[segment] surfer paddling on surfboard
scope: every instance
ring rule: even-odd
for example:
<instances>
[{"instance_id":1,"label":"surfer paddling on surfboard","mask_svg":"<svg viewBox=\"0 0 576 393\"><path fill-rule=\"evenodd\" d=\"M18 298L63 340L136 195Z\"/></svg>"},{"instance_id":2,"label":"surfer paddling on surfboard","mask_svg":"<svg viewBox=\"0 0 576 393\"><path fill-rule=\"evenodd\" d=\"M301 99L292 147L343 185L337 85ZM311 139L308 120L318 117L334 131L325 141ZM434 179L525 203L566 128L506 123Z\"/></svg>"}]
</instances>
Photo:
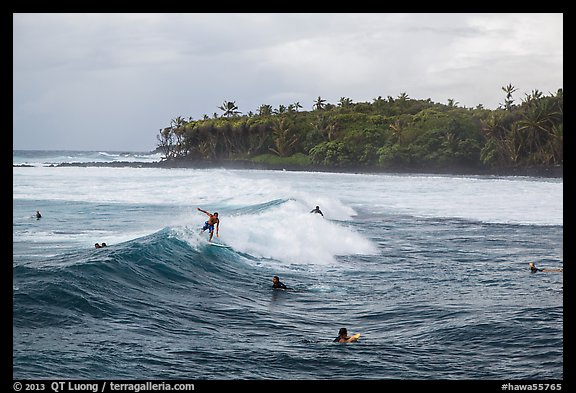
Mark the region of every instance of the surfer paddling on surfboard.
<instances>
[{"instance_id":1,"label":"surfer paddling on surfboard","mask_svg":"<svg viewBox=\"0 0 576 393\"><path fill-rule=\"evenodd\" d=\"M205 223L202 229L201 228L201 233L208 229L209 231L209 242L211 242L214 232L214 228L216 228L216 236L219 237L219 221L218 214L219 213L215 212L212 214L206 211L199 208L197 208L197 210L204 213L209 216L209 218Z\"/></svg>"},{"instance_id":2,"label":"surfer paddling on surfboard","mask_svg":"<svg viewBox=\"0 0 576 393\"><path fill-rule=\"evenodd\" d=\"M278 276L274 275L272 279L274 289L290 289L285 284L280 281Z\"/></svg>"},{"instance_id":3,"label":"surfer paddling on surfboard","mask_svg":"<svg viewBox=\"0 0 576 393\"><path fill-rule=\"evenodd\" d=\"M347 334L347 329L345 328L340 328L338 335L333 341L334 342L344 343L349 342L356 342L360 336L360 334L359 333L355 334L354 335L349 337Z\"/></svg>"},{"instance_id":4,"label":"surfer paddling on surfboard","mask_svg":"<svg viewBox=\"0 0 576 393\"><path fill-rule=\"evenodd\" d=\"M534 262L530 262L529 264L529 268L531 273L542 272L563 272L563 269L561 268L556 269L542 268L538 268L536 267Z\"/></svg>"}]
</instances>

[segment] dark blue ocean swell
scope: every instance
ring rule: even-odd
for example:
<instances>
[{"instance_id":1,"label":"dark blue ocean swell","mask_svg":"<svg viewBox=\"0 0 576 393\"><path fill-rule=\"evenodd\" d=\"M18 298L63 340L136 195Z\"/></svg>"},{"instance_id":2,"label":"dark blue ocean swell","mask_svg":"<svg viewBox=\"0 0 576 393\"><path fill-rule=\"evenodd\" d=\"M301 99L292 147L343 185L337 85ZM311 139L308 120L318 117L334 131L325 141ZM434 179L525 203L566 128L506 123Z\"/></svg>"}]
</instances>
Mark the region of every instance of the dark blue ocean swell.
<instances>
[{"instance_id":1,"label":"dark blue ocean swell","mask_svg":"<svg viewBox=\"0 0 576 393\"><path fill-rule=\"evenodd\" d=\"M167 227L154 233L102 249L85 249L15 264L13 276L13 373L16 378L247 379L562 379L563 375L563 274L529 274L526 263L531 259L556 268L562 266L562 227L487 223L456 219L368 214L359 209L358 219L340 223L351 227L378 245L379 255L342 255L333 265L289 264L232 249L217 248L195 240L195 230ZM258 214L287 202L280 200L248 207L223 207L224 215ZM331 342L340 327L363 334L358 344L342 345ZM272 291L271 275L278 274L294 291Z\"/></svg>"},{"instance_id":2,"label":"dark blue ocean swell","mask_svg":"<svg viewBox=\"0 0 576 393\"><path fill-rule=\"evenodd\" d=\"M248 265L241 266L230 257L231 251L203 245L201 250L194 250L186 242L169 235L171 230L167 229L153 235L103 249L92 250L62 255L51 259L49 267L35 268L17 265L14 269L14 315L13 324L15 331L46 330L49 337L56 331L65 335L67 329L77 330L100 328L107 334L99 339L107 342L119 332L131 331L129 342L139 337L160 334L165 339L170 336L185 337L189 334L205 334L218 331L218 327L226 320L225 316L242 309L239 305L250 301L245 291L238 293L240 288L246 289L254 285L246 281ZM127 345L126 341L108 343L108 345ZM83 377L74 372L64 376L71 377ZM111 337L109 327L114 327L114 333ZM15 373L19 363L15 360ZM244 319L251 319L248 314Z\"/></svg>"},{"instance_id":3,"label":"dark blue ocean swell","mask_svg":"<svg viewBox=\"0 0 576 393\"><path fill-rule=\"evenodd\" d=\"M27 299L40 301L67 310L75 310L89 314L95 317L106 317L119 314L119 307L129 309L134 306L134 299L145 300L146 294L167 295L183 288L198 291L219 290L218 282L227 278L234 280L238 277L237 267L230 263L214 263L215 255L227 262L226 249L221 250L204 245L202 250L194 250L185 242L169 235L170 230L166 229L153 235L102 249L88 250L65 254L51 258L46 267L15 266L14 270L15 298L19 300L20 293L25 291ZM153 296L148 302L152 304L162 300L162 296ZM20 316L19 309L15 309L16 323ZM43 324L47 322L36 317L36 323Z\"/></svg>"}]
</instances>

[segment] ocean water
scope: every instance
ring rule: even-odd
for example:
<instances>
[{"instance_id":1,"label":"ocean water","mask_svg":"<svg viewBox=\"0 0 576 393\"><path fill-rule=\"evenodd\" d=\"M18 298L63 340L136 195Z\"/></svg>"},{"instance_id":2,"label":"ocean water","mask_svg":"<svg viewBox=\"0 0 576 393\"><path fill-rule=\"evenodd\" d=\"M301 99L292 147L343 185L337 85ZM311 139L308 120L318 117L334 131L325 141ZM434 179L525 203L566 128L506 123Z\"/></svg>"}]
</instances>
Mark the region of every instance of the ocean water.
<instances>
[{"instance_id":1,"label":"ocean water","mask_svg":"<svg viewBox=\"0 0 576 393\"><path fill-rule=\"evenodd\" d=\"M84 152L13 152L13 163L30 165L13 168L13 379L180 379L229 380L563 380L563 273L529 273L528 262L550 268L563 268L563 179L516 177L327 173L253 170L78 167L50 167L53 163L96 161L152 161L158 157L142 153ZM212 247L200 229L207 217L197 207L220 214L220 237L213 239L231 248ZM341 327L362 335L357 343L341 344L332 342ZM273 274L293 290L272 290ZM318 204L325 216L309 213ZM108 248L94 249L95 242L107 242Z\"/></svg>"}]
</instances>

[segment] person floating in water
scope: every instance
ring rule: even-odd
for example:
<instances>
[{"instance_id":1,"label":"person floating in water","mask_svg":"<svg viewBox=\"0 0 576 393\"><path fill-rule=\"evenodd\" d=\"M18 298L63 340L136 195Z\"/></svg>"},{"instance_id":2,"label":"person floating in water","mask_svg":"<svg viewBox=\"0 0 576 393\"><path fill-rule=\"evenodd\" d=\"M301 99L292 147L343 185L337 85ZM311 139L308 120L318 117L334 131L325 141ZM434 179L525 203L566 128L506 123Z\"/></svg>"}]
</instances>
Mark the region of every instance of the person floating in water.
<instances>
[{"instance_id":1,"label":"person floating in water","mask_svg":"<svg viewBox=\"0 0 576 393\"><path fill-rule=\"evenodd\" d=\"M36 212L36 216L35 214L37 220L39 220L42 216L39 211L38 209Z\"/></svg>"},{"instance_id":2,"label":"person floating in water","mask_svg":"<svg viewBox=\"0 0 576 393\"><path fill-rule=\"evenodd\" d=\"M323 216L323 214L319 207L320 206L316 206L315 209L311 210L310 213L318 213Z\"/></svg>"},{"instance_id":3,"label":"person floating in water","mask_svg":"<svg viewBox=\"0 0 576 393\"><path fill-rule=\"evenodd\" d=\"M212 214L206 211L199 208L197 208L197 210L202 212L209 216L209 218L205 223L202 229L201 228L201 233L208 229L209 231L210 236L209 237L209 241L211 241L214 233L214 228L216 228L216 236L219 237L219 221L218 214L219 213L215 212Z\"/></svg>"},{"instance_id":4,"label":"person floating in water","mask_svg":"<svg viewBox=\"0 0 576 393\"><path fill-rule=\"evenodd\" d=\"M101 248L102 248L102 245L98 244L100 243L95 243L95 248L98 248L96 249Z\"/></svg>"},{"instance_id":5,"label":"person floating in water","mask_svg":"<svg viewBox=\"0 0 576 393\"><path fill-rule=\"evenodd\" d=\"M340 328L338 333L338 337L337 337L332 341L335 342L343 343L346 342L353 342L357 341L358 337L349 337L346 328Z\"/></svg>"},{"instance_id":6,"label":"person floating in water","mask_svg":"<svg viewBox=\"0 0 576 393\"><path fill-rule=\"evenodd\" d=\"M538 268L536 267L534 262L530 262L529 264L529 268L531 273L542 272L563 272L563 270L562 268L556 269Z\"/></svg>"},{"instance_id":7,"label":"person floating in water","mask_svg":"<svg viewBox=\"0 0 576 393\"><path fill-rule=\"evenodd\" d=\"M274 289L289 289L287 286L280 281L278 276L274 275L272 279Z\"/></svg>"}]
</instances>

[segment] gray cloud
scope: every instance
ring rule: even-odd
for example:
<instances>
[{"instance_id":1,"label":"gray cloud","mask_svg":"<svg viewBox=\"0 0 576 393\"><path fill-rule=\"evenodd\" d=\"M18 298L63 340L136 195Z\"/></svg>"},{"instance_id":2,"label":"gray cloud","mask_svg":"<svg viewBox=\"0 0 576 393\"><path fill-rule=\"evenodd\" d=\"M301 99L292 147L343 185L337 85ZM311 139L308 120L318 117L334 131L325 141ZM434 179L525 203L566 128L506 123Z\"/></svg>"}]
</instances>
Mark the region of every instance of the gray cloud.
<instances>
[{"instance_id":1,"label":"gray cloud","mask_svg":"<svg viewBox=\"0 0 576 393\"><path fill-rule=\"evenodd\" d=\"M502 86L512 83L519 90L514 94L518 101L535 88L549 94L563 85L563 14L13 14L13 132L15 149L144 150L155 149L157 132L177 116L200 118L205 114L211 116L225 100L235 101L242 113L255 112L262 103L276 106L298 102L308 111L318 95L335 104L341 96L357 101L369 101L378 96L396 96L405 92L412 98L446 102L450 98L470 108L480 104L495 109L503 100Z\"/></svg>"}]
</instances>

